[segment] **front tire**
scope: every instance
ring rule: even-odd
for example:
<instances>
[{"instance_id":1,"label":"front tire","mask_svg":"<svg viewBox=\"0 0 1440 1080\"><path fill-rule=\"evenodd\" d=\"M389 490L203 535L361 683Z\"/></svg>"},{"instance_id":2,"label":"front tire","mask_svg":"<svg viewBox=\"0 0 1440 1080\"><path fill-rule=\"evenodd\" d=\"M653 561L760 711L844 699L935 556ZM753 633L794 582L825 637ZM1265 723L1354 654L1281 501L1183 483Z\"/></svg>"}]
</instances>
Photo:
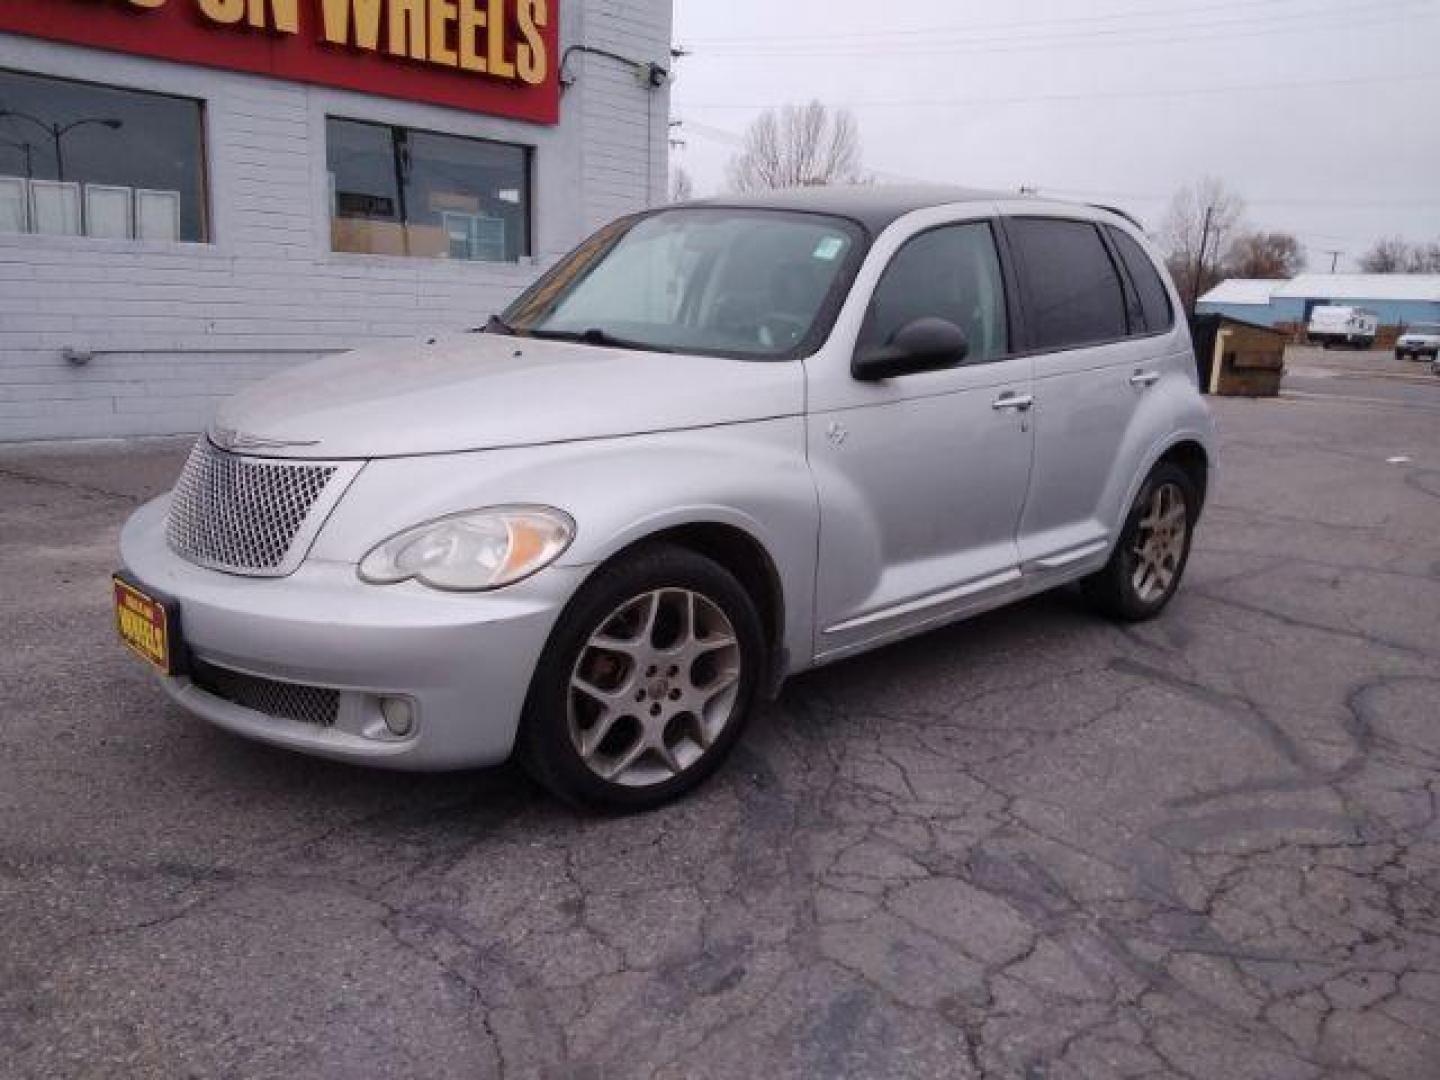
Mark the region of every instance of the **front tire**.
<instances>
[{"instance_id":1,"label":"front tire","mask_svg":"<svg viewBox=\"0 0 1440 1080\"><path fill-rule=\"evenodd\" d=\"M517 738L517 756L539 784L564 801L586 808L620 811L641 811L672 801L700 784L720 766L747 723L758 687L763 684L766 652L761 621L752 599L736 579L719 564L692 551L669 545L656 545L636 551L597 571L574 597L558 621L535 672Z\"/></svg>"},{"instance_id":2,"label":"front tire","mask_svg":"<svg viewBox=\"0 0 1440 1080\"><path fill-rule=\"evenodd\" d=\"M1194 527L1199 511L1199 495L1189 475L1172 463L1160 462L1147 476L1125 521L1120 536L1105 567L1082 582L1082 590L1092 605L1111 618L1132 622L1154 618L1168 605L1181 581L1189 557Z\"/></svg>"}]
</instances>

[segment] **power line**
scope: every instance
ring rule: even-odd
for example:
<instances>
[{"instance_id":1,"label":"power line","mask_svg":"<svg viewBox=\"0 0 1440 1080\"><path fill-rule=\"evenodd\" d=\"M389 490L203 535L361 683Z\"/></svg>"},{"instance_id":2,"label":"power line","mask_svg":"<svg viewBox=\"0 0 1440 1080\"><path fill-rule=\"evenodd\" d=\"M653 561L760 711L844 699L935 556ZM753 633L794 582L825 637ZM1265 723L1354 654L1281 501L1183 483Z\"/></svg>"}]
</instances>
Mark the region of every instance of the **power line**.
<instances>
[{"instance_id":1,"label":"power line","mask_svg":"<svg viewBox=\"0 0 1440 1080\"><path fill-rule=\"evenodd\" d=\"M1400 0L1379 4L1338 6L1307 12L1301 22L1292 14L1214 20L1173 26L1159 25L1088 30L1017 38L1013 35L987 36L977 32L947 41L935 34L915 42L866 41L783 45L773 40L744 48L713 46L693 53L692 59L732 59L738 56L777 57L788 59L863 56L870 60L901 56L950 55L977 52L992 54L1021 53L1058 48L1108 48L1241 39L1333 29L1336 23L1368 28L1440 15L1433 0ZM1379 19L1369 16L1389 14L1393 18Z\"/></svg>"},{"instance_id":2,"label":"power line","mask_svg":"<svg viewBox=\"0 0 1440 1080\"><path fill-rule=\"evenodd\" d=\"M1123 11L1077 16L981 24L975 27L952 24L924 27L883 30L855 30L831 33L782 36L770 34L748 35L721 35L688 39L693 43L708 45L741 44L758 42L791 43L803 45L832 40L856 39L871 42L882 41L890 38L933 37L951 33L969 33L976 30L983 31L1036 28L1054 25L1080 25L1138 18L1181 17L1215 11L1241 9L1252 11L1257 8L1302 3L1306 0L1226 0L1222 2L1178 8L1171 6L1129 9Z\"/></svg>"},{"instance_id":3,"label":"power line","mask_svg":"<svg viewBox=\"0 0 1440 1080\"><path fill-rule=\"evenodd\" d=\"M1436 206L1436 199L1398 200L1372 200L1349 198L1336 198L1244 196L1245 203L1260 206L1288 206L1310 208L1396 209ZM1032 188L1033 193L1080 200L1167 203L1174 193L1093 190L1037 185ZM685 130L726 145L741 146L745 141L743 134L689 119L680 122ZM940 181L873 169L877 176L894 181L926 184ZM1316 239L1348 239L1332 235L1304 234Z\"/></svg>"},{"instance_id":4,"label":"power line","mask_svg":"<svg viewBox=\"0 0 1440 1080\"><path fill-rule=\"evenodd\" d=\"M1273 206L1278 205L1312 208L1340 207L1344 208L1381 209L1425 208L1437 206L1440 202L1436 199L1394 200L1379 200L1356 198L1279 197L1267 196L1253 197L1245 195L1244 202L1258 206ZM1168 201L1172 196L1168 194L1084 190L1058 187L1044 189L1061 196L1088 199L1108 199L1159 202Z\"/></svg>"},{"instance_id":5,"label":"power line","mask_svg":"<svg viewBox=\"0 0 1440 1080\"><path fill-rule=\"evenodd\" d=\"M704 137L709 137L717 141L731 145L742 145L746 139L741 134L689 119L675 121L686 130L693 131Z\"/></svg>"},{"instance_id":6,"label":"power line","mask_svg":"<svg viewBox=\"0 0 1440 1080\"><path fill-rule=\"evenodd\" d=\"M1130 91L1093 91L1052 94L1028 94L963 98L925 99L855 99L826 102L834 106L852 108L958 107L980 105L1024 104L1069 101L1115 100L1199 96L1269 90L1310 89L1331 87L1440 81L1440 74L1392 74L1373 77L1239 84L1181 88L1152 88ZM777 103L773 100L764 102L744 102L710 103L677 101L676 109L747 110L773 108Z\"/></svg>"}]
</instances>

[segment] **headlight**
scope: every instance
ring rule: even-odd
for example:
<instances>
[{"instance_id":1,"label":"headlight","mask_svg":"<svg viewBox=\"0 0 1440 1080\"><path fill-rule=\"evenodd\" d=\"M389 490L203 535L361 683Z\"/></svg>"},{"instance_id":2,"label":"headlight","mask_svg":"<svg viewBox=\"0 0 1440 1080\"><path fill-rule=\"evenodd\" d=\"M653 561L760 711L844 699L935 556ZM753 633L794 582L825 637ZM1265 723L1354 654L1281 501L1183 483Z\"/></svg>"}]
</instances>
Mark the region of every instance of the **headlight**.
<instances>
[{"instance_id":1,"label":"headlight","mask_svg":"<svg viewBox=\"0 0 1440 1080\"><path fill-rule=\"evenodd\" d=\"M414 579L435 588L450 590L490 590L514 583L544 568L561 555L574 537L575 523L566 514L549 507L511 506L459 513L412 527L379 544L367 554L358 567L359 576L368 583L385 584Z\"/></svg>"}]
</instances>

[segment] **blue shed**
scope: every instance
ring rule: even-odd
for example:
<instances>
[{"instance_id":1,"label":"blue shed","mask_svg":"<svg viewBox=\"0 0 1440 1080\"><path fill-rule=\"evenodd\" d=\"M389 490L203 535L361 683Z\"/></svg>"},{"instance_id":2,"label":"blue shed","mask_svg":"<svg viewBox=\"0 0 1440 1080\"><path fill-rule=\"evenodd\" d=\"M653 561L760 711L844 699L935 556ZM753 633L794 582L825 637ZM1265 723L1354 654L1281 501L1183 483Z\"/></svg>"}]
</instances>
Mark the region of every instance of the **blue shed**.
<instances>
[{"instance_id":1,"label":"blue shed","mask_svg":"<svg viewBox=\"0 0 1440 1080\"><path fill-rule=\"evenodd\" d=\"M1314 307L1333 304L1364 308L1377 314L1382 330L1395 330L1420 322L1440 323L1440 274L1301 274L1290 280L1229 279L1199 298L1197 313L1217 313L1263 325L1306 325Z\"/></svg>"},{"instance_id":2,"label":"blue shed","mask_svg":"<svg viewBox=\"0 0 1440 1080\"><path fill-rule=\"evenodd\" d=\"M1197 315L1215 314L1257 325L1272 326L1279 320L1272 317L1271 304L1274 291L1288 283L1286 279L1258 279L1232 278L1222 282L1199 298L1196 307Z\"/></svg>"}]
</instances>

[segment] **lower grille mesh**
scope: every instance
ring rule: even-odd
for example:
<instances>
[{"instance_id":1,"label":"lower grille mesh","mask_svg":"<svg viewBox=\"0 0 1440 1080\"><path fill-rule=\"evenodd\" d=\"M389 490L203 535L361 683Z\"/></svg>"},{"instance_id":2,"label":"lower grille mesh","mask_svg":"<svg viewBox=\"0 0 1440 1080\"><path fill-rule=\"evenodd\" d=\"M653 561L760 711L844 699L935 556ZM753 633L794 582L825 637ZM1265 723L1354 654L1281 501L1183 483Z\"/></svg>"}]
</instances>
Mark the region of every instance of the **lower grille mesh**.
<instances>
[{"instance_id":1,"label":"lower grille mesh","mask_svg":"<svg viewBox=\"0 0 1440 1080\"><path fill-rule=\"evenodd\" d=\"M319 727L332 727L338 715L339 694L336 690L278 681L222 668L197 661L192 666L191 680L197 687L228 702L261 713Z\"/></svg>"}]
</instances>

